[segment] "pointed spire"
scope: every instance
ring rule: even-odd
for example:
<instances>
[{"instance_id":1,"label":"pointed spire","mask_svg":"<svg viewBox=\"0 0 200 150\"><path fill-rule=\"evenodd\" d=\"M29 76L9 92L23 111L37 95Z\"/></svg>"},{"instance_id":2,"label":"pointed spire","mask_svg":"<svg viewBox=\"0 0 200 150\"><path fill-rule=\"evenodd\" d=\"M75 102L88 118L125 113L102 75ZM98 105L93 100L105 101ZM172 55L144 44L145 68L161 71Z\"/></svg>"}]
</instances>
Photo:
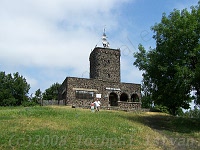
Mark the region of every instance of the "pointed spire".
<instances>
[{"instance_id":1,"label":"pointed spire","mask_svg":"<svg viewBox=\"0 0 200 150\"><path fill-rule=\"evenodd\" d=\"M105 27L104 30L102 38L102 43L104 48L108 48L109 46L109 41L108 43L107 38L105 32Z\"/></svg>"}]
</instances>

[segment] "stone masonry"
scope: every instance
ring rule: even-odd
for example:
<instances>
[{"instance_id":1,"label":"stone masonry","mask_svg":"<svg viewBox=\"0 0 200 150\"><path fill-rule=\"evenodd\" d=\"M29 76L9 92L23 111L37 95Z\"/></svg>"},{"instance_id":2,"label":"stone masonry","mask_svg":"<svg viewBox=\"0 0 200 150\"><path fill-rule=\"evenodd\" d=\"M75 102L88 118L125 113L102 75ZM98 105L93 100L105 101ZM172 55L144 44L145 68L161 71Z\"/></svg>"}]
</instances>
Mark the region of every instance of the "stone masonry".
<instances>
[{"instance_id":1,"label":"stone masonry","mask_svg":"<svg viewBox=\"0 0 200 150\"><path fill-rule=\"evenodd\" d=\"M115 100L117 104L118 101L129 102L139 102L141 96L140 91L140 84L125 83L115 82L109 82L101 80L95 79L76 78L74 77L67 77L63 83L60 89L60 90L64 94L60 95L60 99L64 99L66 100L65 105L74 105L78 107L82 107L83 106L85 107L90 106L91 102L93 102L96 94L101 94L101 100L102 106L112 106L110 99L109 101L110 95L111 94L117 95L116 96ZM76 91L81 91L88 91L93 92L93 98L91 99L77 99L76 96ZM113 105L116 106L118 105Z\"/></svg>"},{"instance_id":2,"label":"stone masonry","mask_svg":"<svg viewBox=\"0 0 200 150\"><path fill-rule=\"evenodd\" d=\"M115 50L116 49L101 48L97 47L91 52L90 56L89 61L90 59L90 78L92 79L96 79L113 82L120 82L120 51L119 49Z\"/></svg>"},{"instance_id":3,"label":"stone masonry","mask_svg":"<svg viewBox=\"0 0 200 150\"><path fill-rule=\"evenodd\" d=\"M79 107L90 108L90 104L96 99L99 98L101 102L101 107L113 108L117 107L123 110L141 109L141 85L132 83L121 83L120 70L120 49L113 49L109 48L109 44L106 40L106 36L104 32L103 37L103 43L104 47L95 47L91 53L89 57L90 65L90 79L85 78L67 77L63 82L59 90L59 100L63 100L64 105L71 105L74 107Z\"/></svg>"}]
</instances>

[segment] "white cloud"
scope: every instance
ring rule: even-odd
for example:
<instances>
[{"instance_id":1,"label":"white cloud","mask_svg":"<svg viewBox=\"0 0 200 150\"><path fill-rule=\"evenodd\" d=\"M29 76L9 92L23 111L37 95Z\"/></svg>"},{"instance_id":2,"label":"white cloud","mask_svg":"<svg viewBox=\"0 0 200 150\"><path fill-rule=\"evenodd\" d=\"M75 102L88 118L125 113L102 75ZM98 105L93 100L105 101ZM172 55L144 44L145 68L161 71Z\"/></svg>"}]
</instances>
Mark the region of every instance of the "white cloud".
<instances>
[{"instance_id":1,"label":"white cloud","mask_svg":"<svg viewBox=\"0 0 200 150\"><path fill-rule=\"evenodd\" d=\"M38 86L38 82L37 79L31 78L33 77L25 76L24 76L28 84L29 84L33 87L37 87ZM37 90L36 88L35 92Z\"/></svg>"},{"instance_id":2,"label":"white cloud","mask_svg":"<svg viewBox=\"0 0 200 150\"><path fill-rule=\"evenodd\" d=\"M101 35L103 31L103 28L106 24L107 34L112 48L121 48L121 76L123 82L133 82L140 83L141 79L141 72L133 66L134 59L132 55L137 49L138 44L143 43L148 50L149 45L153 45L151 40L151 34L149 30L148 20L143 20L141 23L140 14L134 13L134 7L138 7L138 5L128 5L133 3L137 0L0 0L0 67L0 69L8 73L18 72L25 76L33 89L36 90L39 88L42 90L49 87L52 83L57 82L62 83L66 76L89 77L89 55L91 50L97 44L100 46ZM187 7L189 4L174 2L178 8ZM155 9L151 9L148 13L152 13ZM190 4L195 4L193 0ZM159 14L160 19L161 14Z\"/></svg>"},{"instance_id":3,"label":"white cloud","mask_svg":"<svg viewBox=\"0 0 200 150\"><path fill-rule=\"evenodd\" d=\"M104 26L114 31L118 28L119 24L117 9L121 6L121 4L130 1L128 0L94 0L18 0L1 0L0 3L0 60L1 68L10 73L18 71L20 74L24 75L31 87L32 91L29 93L32 93L39 88L42 90L49 87L53 82L62 82L66 76L89 77L89 55L92 48L99 42Z\"/></svg>"},{"instance_id":4,"label":"white cloud","mask_svg":"<svg viewBox=\"0 0 200 150\"><path fill-rule=\"evenodd\" d=\"M124 55L122 54L121 53L122 58L121 56L121 81L124 82L132 83L136 83L140 84L142 80L142 71L138 71L140 70L134 66L133 63L135 59L134 60L133 55L131 52L131 55L122 56Z\"/></svg>"},{"instance_id":5,"label":"white cloud","mask_svg":"<svg viewBox=\"0 0 200 150\"><path fill-rule=\"evenodd\" d=\"M118 0L99 0L95 1L91 0L67 0L50 0L21 0L17 1L13 0L2 0L0 7L0 50L1 54L0 56L1 62L29 66L58 67L76 67L80 69L80 64L84 67L87 63L90 49L93 48L100 38L99 31L102 31L103 26L106 24L111 27L116 27L118 23L111 11L122 2Z\"/></svg>"}]
</instances>

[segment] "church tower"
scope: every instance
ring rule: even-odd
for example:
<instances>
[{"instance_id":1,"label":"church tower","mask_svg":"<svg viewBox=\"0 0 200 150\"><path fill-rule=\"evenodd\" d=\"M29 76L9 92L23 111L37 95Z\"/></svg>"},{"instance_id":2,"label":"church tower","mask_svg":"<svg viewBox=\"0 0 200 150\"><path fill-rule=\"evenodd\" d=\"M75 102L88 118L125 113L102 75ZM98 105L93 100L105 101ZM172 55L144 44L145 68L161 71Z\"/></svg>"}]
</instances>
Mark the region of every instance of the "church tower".
<instances>
[{"instance_id":1,"label":"church tower","mask_svg":"<svg viewBox=\"0 0 200 150\"><path fill-rule=\"evenodd\" d=\"M95 47L91 53L89 58L90 62L90 77L91 79L95 79L112 82L120 82L120 50L118 49L113 49L109 48L109 43L106 38L105 29L102 37L102 41L103 47Z\"/></svg>"}]
</instances>

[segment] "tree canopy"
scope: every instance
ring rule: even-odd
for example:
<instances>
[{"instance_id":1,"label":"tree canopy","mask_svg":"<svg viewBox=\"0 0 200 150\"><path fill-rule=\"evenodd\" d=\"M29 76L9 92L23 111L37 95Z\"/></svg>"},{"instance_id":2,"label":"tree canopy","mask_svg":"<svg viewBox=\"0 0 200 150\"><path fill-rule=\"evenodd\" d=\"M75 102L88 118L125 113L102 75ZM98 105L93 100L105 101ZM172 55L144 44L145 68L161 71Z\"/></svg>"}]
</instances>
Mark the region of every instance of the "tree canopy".
<instances>
[{"instance_id":1,"label":"tree canopy","mask_svg":"<svg viewBox=\"0 0 200 150\"><path fill-rule=\"evenodd\" d=\"M194 98L197 104L200 104L200 1L197 6L192 6L190 12L186 9L180 10L175 10L168 15L168 16L164 13L162 17L161 22L156 24L151 28L155 32L153 37L156 41L156 48L146 51L144 47L140 44L138 48L140 52L134 53L135 60L134 65L140 69L138 70L143 70L143 90L146 95L151 97L155 104L166 106L173 115L176 115L177 110L181 107L187 109L189 108L189 104L193 98ZM191 97L190 91L195 91L196 93L195 97L193 97Z\"/></svg>"},{"instance_id":2,"label":"tree canopy","mask_svg":"<svg viewBox=\"0 0 200 150\"><path fill-rule=\"evenodd\" d=\"M40 103L40 102L42 99L42 91L39 89L35 91L35 94L33 98L31 94L31 100L36 103Z\"/></svg>"},{"instance_id":3,"label":"tree canopy","mask_svg":"<svg viewBox=\"0 0 200 150\"><path fill-rule=\"evenodd\" d=\"M57 100L58 100L58 90L60 86L60 84L59 83L55 83L53 84L48 88L47 88L43 94L43 100L54 100L52 99Z\"/></svg>"},{"instance_id":4,"label":"tree canopy","mask_svg":"<svg viewBox=\"0 0 200 150\"><path fill-rule=\"evenodd\" d=\"M28 100L28 94L30 87L30 86L26 81L26 79L17 72L12 75L13 74L5 74L5 72L0 72L0 106L17 106L22 104L23 102Z\"/></svg>"}]
</instances>

